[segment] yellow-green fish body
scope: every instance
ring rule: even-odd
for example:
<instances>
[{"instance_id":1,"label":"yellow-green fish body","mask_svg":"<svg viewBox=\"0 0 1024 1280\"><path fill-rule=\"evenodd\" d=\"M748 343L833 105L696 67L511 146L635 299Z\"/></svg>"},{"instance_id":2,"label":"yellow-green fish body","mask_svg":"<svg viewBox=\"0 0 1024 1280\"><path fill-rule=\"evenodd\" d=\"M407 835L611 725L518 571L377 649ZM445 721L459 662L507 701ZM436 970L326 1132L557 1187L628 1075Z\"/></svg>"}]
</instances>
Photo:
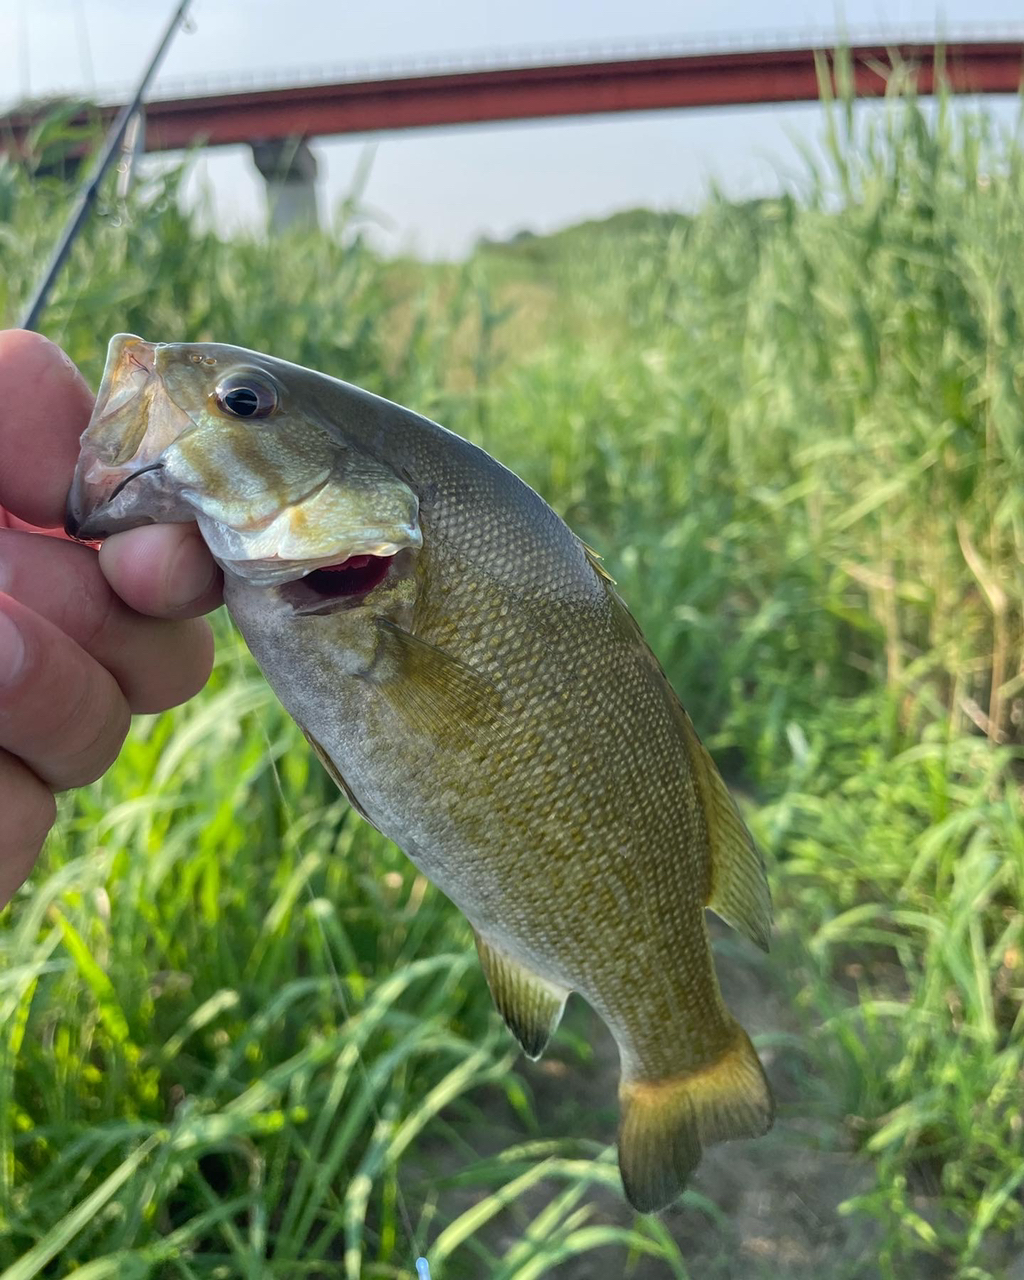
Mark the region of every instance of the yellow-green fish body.
<instances>
[{"instance_id":1,"label":"yellow-green fish body","mask_svg":"<svg viewBox=\"0 0 1024 1280\"><path fill-rule=\"evenodd\" d=\"M538 495L481 450L420 416L334 379L258 354L216 344L151 345L124 335L115 338L69 504L69 529L93 538L152 519L196 519L225 572L226 604L268 680L358 810L407 853L468 917L497 1007L528 1054L540 1055L571 991L580 992L608 1024L622 1055L620 1161L627 1196L642 1210L658 1209L676 1196L709 1142L764 1133L773 1121L771 1095L750 1040L724 1007L716 981L705 918L707 906L766 948L771 903L761 860L712 762L636 625L595 557Z\"/></svg>"}]
</instances>

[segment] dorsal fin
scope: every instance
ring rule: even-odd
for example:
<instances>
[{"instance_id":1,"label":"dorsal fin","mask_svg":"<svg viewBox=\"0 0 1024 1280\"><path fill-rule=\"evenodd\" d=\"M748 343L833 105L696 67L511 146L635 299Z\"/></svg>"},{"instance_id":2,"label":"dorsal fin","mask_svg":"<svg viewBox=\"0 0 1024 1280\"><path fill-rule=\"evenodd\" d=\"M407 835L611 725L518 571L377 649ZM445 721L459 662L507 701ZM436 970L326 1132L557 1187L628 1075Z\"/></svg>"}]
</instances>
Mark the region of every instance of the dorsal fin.
<instances>
[{"instance_id":1,"label":"dorsal fin","mask_svg":"<svg viewBox=\"0 0 1024 1280\"><path fill-rule=\"evenodd\" d=\"M479 959L496 1007L528 1058L535 1059L540 1057L559 1022L568 994L568 990L537 975L493 946L474 930Z\"/></svg>"},{"instance_id":2,"label":"dorsal fin","mask_svg":"<svg viewBox=\"0 0 1024 1280\"><path fill-rule=\"evenodd\" d=\"M711 891L706 905L732 927L742 933L763 950L768 951L772 921L771 897L763 859L710 755L701 742L685 710L680 707L695 777L702 802L710 841Z\"/></svg>"},{"instance_id":3,"label":"dorsal fin","mask_svg":"<svg viewBox=\"0 0 1024 1280\"><path fill-rule=\"evenodd\" d=\"M600 577L610 584L615 585L615 579L612 577L604 566L602 556L593 548L581 539L578 539L584 551L586 557L588 561Z\"/></svg>"},{"instance_id":4,"label":"dorsal fin","mask_svg":"<svg viewBox=\"0 0 1024 1280\"><path fill-rule=\"evenodd\" d=\"M610 579L593 560L589 549L585 548L592 563L604 580L605 589L615 608L623 634L629 634L656 669L676 707L708 830L710 849L711 891L706 905L731 926L764 950L768 951L772 920L770 891L762 857L711 757L702 743L689 717L643 636L638 625L619 596Z\"/></svg>"}]
</instances>

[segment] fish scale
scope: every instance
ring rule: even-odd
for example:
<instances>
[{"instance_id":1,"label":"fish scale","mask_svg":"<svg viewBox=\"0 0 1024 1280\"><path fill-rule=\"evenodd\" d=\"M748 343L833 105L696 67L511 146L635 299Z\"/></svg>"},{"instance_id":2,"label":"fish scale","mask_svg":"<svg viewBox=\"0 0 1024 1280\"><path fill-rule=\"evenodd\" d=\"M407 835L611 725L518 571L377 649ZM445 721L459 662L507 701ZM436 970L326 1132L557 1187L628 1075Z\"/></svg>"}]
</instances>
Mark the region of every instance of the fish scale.
<instances>
[{"instance_id":1,"label":"fish scale","mask_svg":"<svg viewBox=\"0 0 1024 1280\"><path fill-rule=\"evenodd\" d=\"M538 495L486 453L425 418L322 374L222 344L149 344L122 334L112 341L101 394L69 499L69 530L91 539L147 521L195 519L225 572L225 602L267 679L361 814L397 843L468 917L497 1007L527 1053L541 1053L570 991L578 991L608 1024L621 1052L619 1160L627 1196L641 1211L662 1208L680 1192L707 1143L763 1133L773 1121L771 1093L749 1039L725 1008L716 981L705 916L708 907L766 947L771 904L762 861L717 771L639 630L597 559ZM271 407L257 422L237 415L218 390L221 383L254 391L236 403ZM349 582L350 563L383 557L380 574ZM143 395L125 395L124 384L146 371ZM267 546L279 526L286 557ZM102 403L121 391L113 413Z\"/></svg>"}]
</instances>

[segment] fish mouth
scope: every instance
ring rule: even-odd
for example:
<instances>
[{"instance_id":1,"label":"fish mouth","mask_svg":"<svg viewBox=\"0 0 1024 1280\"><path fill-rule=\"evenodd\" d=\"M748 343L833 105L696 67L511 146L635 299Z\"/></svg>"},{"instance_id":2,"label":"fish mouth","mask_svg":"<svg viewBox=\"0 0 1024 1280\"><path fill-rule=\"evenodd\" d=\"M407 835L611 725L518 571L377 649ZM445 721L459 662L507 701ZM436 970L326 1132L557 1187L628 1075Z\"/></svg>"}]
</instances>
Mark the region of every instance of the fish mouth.
<instances>
[{"instance_id":1,"label":"fish mouth","mask_svg":"<svg viewBox=\"0 0 1024 1280\"><path fill-rule=\"evenodd\" d=\"M156 368L157 346L130 334L118 334L112 339L93 414L81 440L79 458L66 504L65 529L69 536L84 541L100 541L117 532L147 523L191 521L196 517L165 482L162 455L167 446L193 425L187 414L171 399Z\"/></svg>"},{"instance_id":2,"label":"fish mouth","mask_svg":"<svg viewBox=\"0 0 1024 1280\"><path fill-rule=\"evenodd\" d=\"M101 484L105 484L106 493L101 488L98 499L95 490L86 500L84 483L77 478L69 495L65 513L64 528L69 537L79 541L101 541L117 530L116 521L111 513L111 509L128 486L145 474L162 470L163 463L157 462L140 466L126 473L107 468ZM81 474L88 477L89 469L83 466ZM135 523L139 522L139 517L134 517Z\"/></svg>"}]
</instances>

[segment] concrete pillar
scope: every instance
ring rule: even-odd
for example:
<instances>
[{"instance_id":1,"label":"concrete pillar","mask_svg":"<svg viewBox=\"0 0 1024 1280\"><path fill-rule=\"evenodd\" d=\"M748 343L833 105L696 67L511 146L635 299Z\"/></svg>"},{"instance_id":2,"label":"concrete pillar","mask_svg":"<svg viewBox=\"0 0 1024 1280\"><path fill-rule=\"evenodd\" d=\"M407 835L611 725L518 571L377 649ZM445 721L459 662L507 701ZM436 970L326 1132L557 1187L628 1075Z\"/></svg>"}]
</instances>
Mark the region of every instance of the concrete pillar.
<instances>
[{"instance_id":1,"label":"concrete pillar","mask_svg":"<svg viewBox=\"0 0 1024 1280\"><path fill-rule=\"evenodd\" d=\"M316 196L317 162L305 139L286 139L251 143L254 162L266 183L269 227L273 234L296 228L313 229L319 226Z\"/></svg>"}]
</instances>

